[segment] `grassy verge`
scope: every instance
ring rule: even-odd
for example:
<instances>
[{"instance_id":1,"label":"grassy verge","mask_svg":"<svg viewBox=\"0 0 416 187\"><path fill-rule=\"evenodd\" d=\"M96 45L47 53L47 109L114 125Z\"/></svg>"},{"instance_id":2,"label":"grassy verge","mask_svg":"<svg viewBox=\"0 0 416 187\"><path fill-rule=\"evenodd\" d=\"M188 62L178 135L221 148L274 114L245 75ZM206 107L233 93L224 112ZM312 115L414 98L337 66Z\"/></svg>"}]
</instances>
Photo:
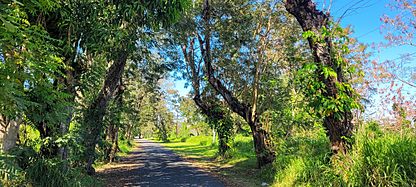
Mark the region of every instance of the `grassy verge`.
<instances>
[{"instance_id":1,"label":"grassy verge","mask_svg":"<svg viewBox=\"0 0 416 187\"><path fill-rule=\"evenodd\" d=\"M117 157L121 157L125 156L133 150L133 148L139 146L136 144L138 143L134 141L120 140L119 143L119 148L120 150L116 154Z\"/></svg>"},{"instance_id":2,"label":"grassy verge","mask_svg":"<svg viewBox=\"0 0 416 187\"><path fill-rule=\"evenodd\" d=\"M123 140L119 140L119 150L116 154L116 162L122 157L124 157L128 155L134 148L134 147L138 147L137 142L133 141ZM96 161L94 164L94 168L98 169L99 170L105 169L108 165L112 165L106 162L107 161L99 160L101 161Z\"/></svg>"},{"instance_id":3,"label":"grassy verge","mask_svg":"<svg viewBox=\"0 0 416 187\"><path fill-rule=\"evenodd\" d=\"M212 172L220 178L227 184L230 186L261 186L261 184L265 182L270 184L272 180L271 175L266 173L270 170L266 168L261 170L256 169L256 160L251 137L246 137L239 135L233 138L235 139L231 143L231 149L228 153L227 158L218 157L217 152L217 145L212 143L212 137L202 136L197 136L184 139L173 139L168 143L162 143L162 145L175 152L199 167Z\"/></svg>"},{"instance_id":4,"label":"grassy verge","mask_svg":"<svg viewBox=\"0 0 416 187\"><path fill-rule=\"evenodd\" d=\"M293 128L289 137L275 138L276 156L274 163L261 169L255 169L256 164L251 137L236 136L230 146L232 147L227 158L220 158L216 156L217 146L211 143L211 137L192 137L187 139L171 140L171 143L163 143L167 148L171 149L199 166L215 173L230 186L262 186L262 182L274 186L392 186L416 186L416 175L415 171L416 165L416 133L414 128L406 128L395 130L385 129L374 122L358 127L351 140L352 147L347 154L332 155L329 146L329 141L323 128L319 125L307 129L299 128Z\"/></svg>"}]
</instances>

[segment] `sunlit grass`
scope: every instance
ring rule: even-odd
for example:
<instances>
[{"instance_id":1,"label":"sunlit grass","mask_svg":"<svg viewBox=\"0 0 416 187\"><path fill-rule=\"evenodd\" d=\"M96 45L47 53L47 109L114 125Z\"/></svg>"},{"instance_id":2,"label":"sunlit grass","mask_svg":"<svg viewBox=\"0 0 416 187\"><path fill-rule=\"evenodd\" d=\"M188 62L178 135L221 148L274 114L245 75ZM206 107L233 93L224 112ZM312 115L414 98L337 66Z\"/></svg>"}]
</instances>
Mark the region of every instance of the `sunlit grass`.
<instances>
[{"instance_id":1,"label":"sunlit grass","mask_svg":"<svg viewBox=\"0 0 416 187\"><path fill-rule=\"evenodd\" d=\"M120 140L119 143L119 147L120 151L118 152L117 152L116 156L118 157L122 157L128 155L128 153L132 151L133 148L138 146L138 143L134 141Z\"/></svg>"},{"instance_id":2,"label":"sunlit grass","mask_svg":"<svg viewBox=\"0 0 416 187\"><path fill-rule=\"evenodd\" d=\"M191 137L185 140L181 139L174 140L170 143L163 143L163 145L188 159L204 166L208 166L228 180L232 180L243 186L259 186L263 183L273 186L397 186L414 186L416 179L415 171L416 167L416 137L413 129L406 129L399 133L380 129L378 124L366 124L366 128L359 128L353 137L353 147L348 154L332 156L329 145L329 141L322 126L316 126L310 129L294 128L290 137L275 138L276 154L276 159L274 163L261 169L256 169L256 159L253 148L251 137L237 135L230 144L231 148L227 153L227 158L218 157L216 143L212 144L212 137L202 136Z\"/></svg>"},{"instance_id":3,"label":"sunlit grass","mask_svg":"<svg viewBox=\"0 0 416 187\"><path fill-rule=\"evenodd\" d=\"M172 150L183 157L193 162L201 167L209 167L211 171L215 171L229 180L244 186L258 186L267 179L261 176L265 172L256 169L256 160L251 137L247 137L240 135L236 135L230 143L231 148L227 153L226 159L218 156L218 149L217 142L212 143L212 137L208 136L197 136L186 138L171 139L171 142L167 143L162 143L162 145Z\"/></svg>"}]
</instances>

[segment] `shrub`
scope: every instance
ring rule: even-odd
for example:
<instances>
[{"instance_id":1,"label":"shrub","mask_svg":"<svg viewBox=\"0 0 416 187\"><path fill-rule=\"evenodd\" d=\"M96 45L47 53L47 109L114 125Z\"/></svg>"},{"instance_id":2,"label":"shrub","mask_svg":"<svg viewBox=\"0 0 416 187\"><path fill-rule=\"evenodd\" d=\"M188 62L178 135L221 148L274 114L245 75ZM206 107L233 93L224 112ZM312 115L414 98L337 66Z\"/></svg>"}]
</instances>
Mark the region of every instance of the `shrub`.
<instances>
[{"instance_id":1,"label":"shrub","mask_svg":"<svg viewBox=\"0 0 416 187\"><path fill-rule=\"evenodd\" d=\"M0 174L3 178L0 178L0 186L32 186L53 187L58 186L67 187L96 186L100 186L96 179L86 174L83 168L75 167L71 167L71 164L66 161L63 161L57 158L51 159L46 159L39 155L36 151L29 147L19 146L7 153L9 154L0 153Z\"/></svg>"},{"instance_id":2,"label":"shrub","mask_svg":"<svg viewBox=\"0 0 416 187\"><path fill-rule=\"evenodd\" d=\"M0 186L25 186L24 177L24 173L21 167L17 164L15 156L2 153L0 153L0 177L1 175L0 182Z\"/></svg>"}]
</instances>

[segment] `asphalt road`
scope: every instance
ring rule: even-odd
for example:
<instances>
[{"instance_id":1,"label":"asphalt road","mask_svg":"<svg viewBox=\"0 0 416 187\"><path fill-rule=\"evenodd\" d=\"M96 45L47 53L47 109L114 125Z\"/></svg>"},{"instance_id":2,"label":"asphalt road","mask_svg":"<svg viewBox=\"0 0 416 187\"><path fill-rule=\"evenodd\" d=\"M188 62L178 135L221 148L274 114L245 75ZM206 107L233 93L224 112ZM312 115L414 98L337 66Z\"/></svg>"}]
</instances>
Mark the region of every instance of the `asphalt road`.
<instances>
[{"instance_id":1,"label":"asphalt road","mask_svg":"<svg viewBox=\"0 0 416 187\"><path fill-rule=\"evenodd\" d=\"M108 186L128 186L171 187L224 187L220 180L199 169L192 166L189 162L185 161L173 152L165 148L157 143L142 139L136 139L139 145L139 149L136 149L132 152L118 164L120 166L110 169L106 169L101 175L106 181Z\"/></svg>"}]
</instances>

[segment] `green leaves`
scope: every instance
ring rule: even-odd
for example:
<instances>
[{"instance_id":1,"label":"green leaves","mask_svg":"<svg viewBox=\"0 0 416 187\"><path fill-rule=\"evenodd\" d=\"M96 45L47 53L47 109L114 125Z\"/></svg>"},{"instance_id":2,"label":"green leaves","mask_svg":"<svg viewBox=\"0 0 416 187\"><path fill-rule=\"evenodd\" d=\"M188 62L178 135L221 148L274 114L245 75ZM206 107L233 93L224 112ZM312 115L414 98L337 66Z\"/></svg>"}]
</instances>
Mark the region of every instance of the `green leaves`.
<instances>
[{"instance_id":1,"label":"green leaves","mask_svg":"<svg viewBox=\"0 0 416 187\"><path fill-rule=\"evenodd\" d=\"M355 109L362 109L358 99L358 95L355 94L355 91L352 87L350 83L346 82L335 82L335 86L337 90L337 95L334 97L327 96L328 91L324 83L320 81L319 74L323 75L325 79L332 78L336 80L338 75L332 68L327 66L317 65L314 63L307 63L297 72L297 76L299 81L304 85L303 90L306 96L310 100L309 105L316 113L319 117L323 117L331 115L334 115L337 119L342 120L344 115L343 113Z\"/></svg>"},{"instance_id":2,"label":"green leaves","mask_svg":"<svg viewBox=\"0 0 416 187\"><path fill-rule=\"evenodd\" d=\"M54 45L58 40L52 39L42 26L29 23L28 16L33 13L38 11L39 6L44 4L49 7L48 1L53 4L50 0L44 0L42 4L32 5L28 1L24 8L21 3L13 2L9 4L0 4L0 57L1 62L0 71L1 90L8 90L0 98L0 113L7 116L14 116L26 111L31 106L35 106L28 96L26 91L36 84L47 84L52 85L54 79L59 75L63 76L62 70L67 69L62 61L60 54L57 53L58 49Z\"/></svg>"},{"instance_id":3,"label":"green leaves","mask_svg":"<svg viewBox=\"0 0 416 187\"><path fill-rule=\"evenodd\" d=\"M316 36L314 32L310 31L306 31L302 33L302 37L305 39L314 38Z\"/></svg>"},{"instance_id":4,"label":"green leaves","mask_svg":"<svg viewBox=\"0 0 416 187\"><path fill-rule=\"evenodd\" d=\"M14 156L5 154L4 153L0 153L0 174L1 178L0 181L5 180L12 180L20 175L22 170L17 164Z\"/></svg>"},{"instance_id":5,"label":"green leaves","mask_svg":"<svg viewBox=\"0 0 416 187\"><path fill-rule=\"evenodd\" d=\"M326 79L327 78L330 76L334 78L337 78L337 74L332 68L325 66L322 68L322 73Z\"/></svg>"},{"instance_id":6,"label":"green leaves","mask_svg":"<svg viewBox=\"0 0 416 187\"><path fill-rule=\"evenodd\" d=\"M7 31L11 32L15 32L17 28L18 27L14 25L7 20L3 18L4 17L0 15L0 19L4 25Z\"/></svg>"}]
</instances>

